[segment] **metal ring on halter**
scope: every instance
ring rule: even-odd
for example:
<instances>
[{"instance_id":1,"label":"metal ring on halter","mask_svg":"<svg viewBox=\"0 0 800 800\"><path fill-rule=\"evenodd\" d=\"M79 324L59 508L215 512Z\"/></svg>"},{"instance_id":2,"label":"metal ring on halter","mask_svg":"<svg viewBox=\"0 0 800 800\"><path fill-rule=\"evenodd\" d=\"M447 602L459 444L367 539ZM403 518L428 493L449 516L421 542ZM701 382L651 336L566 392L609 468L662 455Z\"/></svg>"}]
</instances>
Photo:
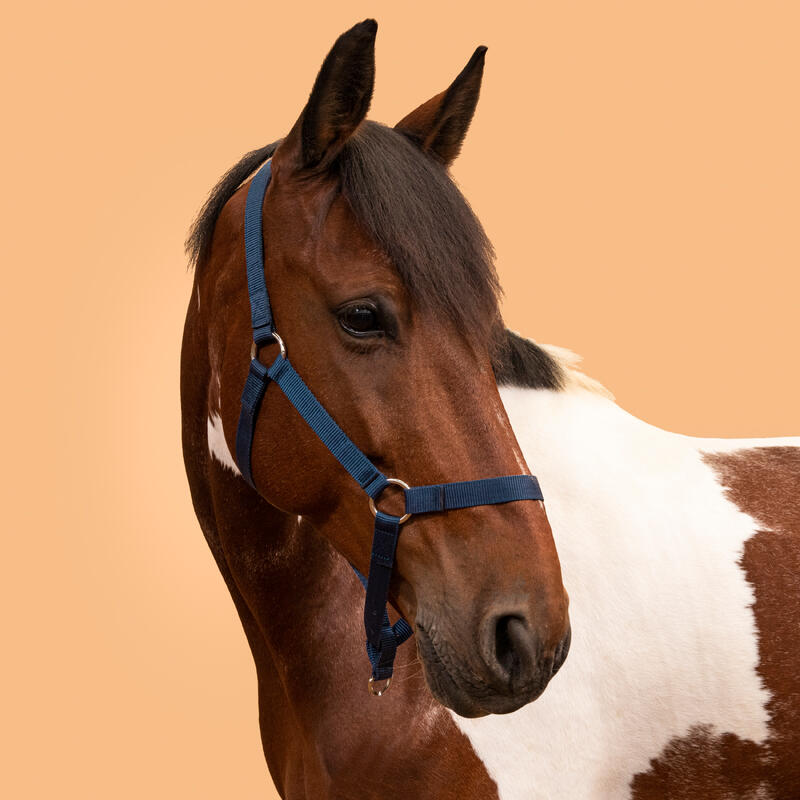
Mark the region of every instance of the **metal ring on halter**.
<instances>
[{"instance_id":1,"label":"metal ring on halter","mask_svg":"<svg viewBox=\"0 0 800 800\"><path fill-rule=\"evenodd\" d=\"M376 688L373 677L370 677L368 681L368 685L370 693L374 696L380 697L387 692L391 684L392 679L391 677L387 678L382 688Z\"/></svg>"},{"instance_id":2,"label":"metal ring on halter","mask_svg":"<svg viewBox=\"0 0 800 800\"><path fill-rule=\"evenodd\" d=\"M280 354L285 360L287 352L284 341L276 331L273 331L271 335L275 342L277 342L280 348ZM255 359L259 348L255 341L253 341L251 347L251 360Z\"/></svg>"},{"instance_id":3,"label":"metal ring on halter","mask_svg":"<svg viewBox=\"0 0 800 800\"><path fill-rule=\"evenodd\" d=\"M404 490L410 489L409 485L400 479L392 478L387 478L387 484L395 485L400 487ZM374 499L370 496L369 501L370 509L375 517L377 515L377 511ZM399 519L398 524L401 524L408 520L412 515L411 513L406 513L401 517Z\"/></svg>"}]
</instances>

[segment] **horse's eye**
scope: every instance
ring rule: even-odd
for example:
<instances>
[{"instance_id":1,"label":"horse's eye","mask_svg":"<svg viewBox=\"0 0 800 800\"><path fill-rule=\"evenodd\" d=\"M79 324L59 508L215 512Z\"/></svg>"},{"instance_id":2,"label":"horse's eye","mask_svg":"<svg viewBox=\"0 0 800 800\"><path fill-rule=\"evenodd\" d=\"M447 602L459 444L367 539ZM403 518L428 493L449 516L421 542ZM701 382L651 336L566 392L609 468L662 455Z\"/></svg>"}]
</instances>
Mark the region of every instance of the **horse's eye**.
<instances>
[{"instance_id":1,"label":"horse's eye","mask_svg":"<svg viewBox=\"0 0 800 800\"><path fill-rule=\"evenodd\" d=\"M378 310L374 305L364 302L358 302L347 306L340 310L338 316L340 325L350 335L360 337L378 335L383 332L381 326Z\"/></svg>"}]
</instances>

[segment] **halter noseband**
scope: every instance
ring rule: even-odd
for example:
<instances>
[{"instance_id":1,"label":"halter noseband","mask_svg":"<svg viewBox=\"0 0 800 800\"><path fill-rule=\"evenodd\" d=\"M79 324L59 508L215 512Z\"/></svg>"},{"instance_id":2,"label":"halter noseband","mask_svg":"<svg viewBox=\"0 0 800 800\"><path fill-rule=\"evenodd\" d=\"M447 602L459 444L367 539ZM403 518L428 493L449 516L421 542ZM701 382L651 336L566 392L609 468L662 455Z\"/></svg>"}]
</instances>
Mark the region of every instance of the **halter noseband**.
<instances>
[{"instance_id":1,"label":"halter noseband","mask_svg":"<svg viewBox=\"0 0 800 800\"><path fill-rule=\"evenodd\" d=\"M389 688L397 647L412 635L411 625L401 617L392 627L386 608L396 548L401 525L413 515L525 500L544 500L538 481L531 475L517 475L409 488L403 481L383 475L346 435L315 397L289 362L284 342L275 330L266 284L264 265L262 219L264 197L271 178L271 161L267 161L252 180L246 202L244 239L253 333L250 368L243 391L236 440L236 459L243 477L253 487L251 452L256 421L268 384L275 382L309 426L365 492L375 519L371 558L368 579L354 569L366 591L364 614L367 653L372 667L369 688L378 697ZM374 504L389 485L401 487L405 497L405 514L399 517L379 511ZM280 354L268 368L258 360L258 349L271 341L280 345ZM386 681L379 689L374 681Z\"/></svg>"}]
</instances>

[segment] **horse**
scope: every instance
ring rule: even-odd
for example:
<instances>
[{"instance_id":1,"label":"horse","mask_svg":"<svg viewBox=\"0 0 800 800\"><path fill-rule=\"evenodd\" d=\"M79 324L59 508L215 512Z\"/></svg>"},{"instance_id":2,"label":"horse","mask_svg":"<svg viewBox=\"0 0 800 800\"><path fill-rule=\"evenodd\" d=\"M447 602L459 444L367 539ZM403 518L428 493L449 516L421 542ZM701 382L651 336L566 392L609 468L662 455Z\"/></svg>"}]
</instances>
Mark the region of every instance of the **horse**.
<instances>
[{"instance_id":1,"label":"horse","mask_svg":"<svg viewBox=\"0 0 800 800\"><path fill-rule=\"evenodd\" d=\"M467 716L511 712L539 697L567 657L570 639L568 600L545 507L539 499L467 507L408 519L399 538L388 597L414 630L416 644L399 647L394 682L370 693L358 610L365 597L356 570L372 577L371 508L360 490L277 386L266 389L244 462L236 445L240 398L251 371L288 351L294 367L332 419L379 471L416 485L482 481L528 471L499 396L492 364L505 346L491 246L483 229L446 170L460 149L478 101L486 48L479 47L449 88L389 127L365 119L373 91L376 23L367 19L340 36L325 59L297 122L283 139L247 155L214 188L188 240L197 267L183 337L181 372L182 435L186 469L196 515L236 606L256 664L263 749L274 781L284 797L490 796L494 784L445 709ZM268 159L271 171L258 223L266 279L276 331L259 349L253 341L245 218L253 171ZM380 495L381 514L402 522L394 488Z\"/></svg>"},{"instance_id":2,"label":"horse","mask_svg":"<svg viewBox=\"0 0 800 800\"><path fill-rule=\"evenodd\" d=\"M453 84L390 130L362 121L336 157L341 195L328 202L332 227L315 227L313 242L294 227L317 210L303 185L296 215L278 218L283 195L264 208L267 268L280 324L317 300L306 254L290 262L306 283L295 288L280 258L307 247L321 253L313 269L334 270L337 259L351 258L343 243L331 252L323 234L347 230L362 250L351 271L376 271L403 295L405 316L438 325L434 339L420 332L419 353L370 395L371 374L344 375L339 353L316 354L328 344L324 309L316 326L292 329L290 339L307 350L304 374L359 442L371 443L363 417L365 396L385 418L368 417L385 438L368 452L420 479L475 477L534 465L548 504L520 503L410 520L400 539L391 603L415 623L417 651L401 646L392 690L379 699L367 694L357 666L364 655L358 615L364 595L351 567L365 565L367 540L356 535L370 520L343 496L296 497L287 468L303 469L304 486L337 481L331 460L296 422L282 397L267 395L255 459L258 494L244 482L232 453L237 397L247 369L248 312L241 251L242 184L261 162L296 138L246 156L214 190L189 241L198 265L187 321L182 370L185 462L198 518L236 604L256 662L263 748L281 797L500 798L783 800L800 797L800 478L800 438L733 440L690 438L658 429L624 412L605 388L579 371L577 359L565 350L534 343L504 329L496 311L492 272L455 258L457 250L479 240L482 257L491 254L484 239L459 236L454 252L437 249L422 265L430 280L409 267L400 245L432 248L440 235L452 236L452 206L389 233L375 217L388 209L395 220L403 213L390 199L405 198L407 167L443 170L455 159L477 103L484 54L478 51ZM507 665L506 677L523 670L526 628L540 641L555 623L544 668L551 673L529 695L499 698L485 666ZM347 151L364 137L378 161L395 166L401 152L410 158L391 180L375 181L387 194L359 195ZM499 607L508 615L509 596L529 598L523 625L497 625ZM490 637L448 620L463 610L494 623ZM289 425L299 444L289 459L273 449ZM463 318L449 309L465 307L461 284L484 290ZM474 524L498 523L513 542L499 542L494 528L476 536ZM341 38L332 51L343 66ZM358 178L376 174L364 165Z\"/></svg>"}]
</instances>

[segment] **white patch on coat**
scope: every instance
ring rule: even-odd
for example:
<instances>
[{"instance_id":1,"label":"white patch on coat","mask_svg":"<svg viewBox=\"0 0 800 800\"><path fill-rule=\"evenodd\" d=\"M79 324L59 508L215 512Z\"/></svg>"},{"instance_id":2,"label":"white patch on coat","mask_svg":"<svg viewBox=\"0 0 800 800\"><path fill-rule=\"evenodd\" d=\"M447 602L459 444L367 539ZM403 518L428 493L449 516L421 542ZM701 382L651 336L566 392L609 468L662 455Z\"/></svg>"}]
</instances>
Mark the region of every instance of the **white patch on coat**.
<instances>
[{"instance_id":1,"label":"white patch on coat","mask_svg":"<svg viewBox=\"0 0 800 800\"><path fill-rule=\"evenodd\" d=\"M539 477L569 596L573 638L566 664L539 699L511 715L466 719L452 715L497 784L501 800L629 798L631 777L645 770L673 737L684 736L693 725L703 724L759 742L767 736L767 692L757 675L758 647L752 589L738 563L745 542L757 531L754 521L729 501L702 456L722 440L698 440L665 432L634 418L597 392L557 392L507 388L500 391L530 470Z\"/></svg>"},{"instance_id":2,"label":"white patch on coat","mask_svg":"<svg viewBox=\"0 0 800 800\"><path fill-rule=\"evenodd\" d=\"M225 437L221 417L216 413L213 412L209 415L207 424L208 440L208 445L211 456L236 474L241 475L240 471L235 462L230 452Z\"/></svg>"}]
</instances>

